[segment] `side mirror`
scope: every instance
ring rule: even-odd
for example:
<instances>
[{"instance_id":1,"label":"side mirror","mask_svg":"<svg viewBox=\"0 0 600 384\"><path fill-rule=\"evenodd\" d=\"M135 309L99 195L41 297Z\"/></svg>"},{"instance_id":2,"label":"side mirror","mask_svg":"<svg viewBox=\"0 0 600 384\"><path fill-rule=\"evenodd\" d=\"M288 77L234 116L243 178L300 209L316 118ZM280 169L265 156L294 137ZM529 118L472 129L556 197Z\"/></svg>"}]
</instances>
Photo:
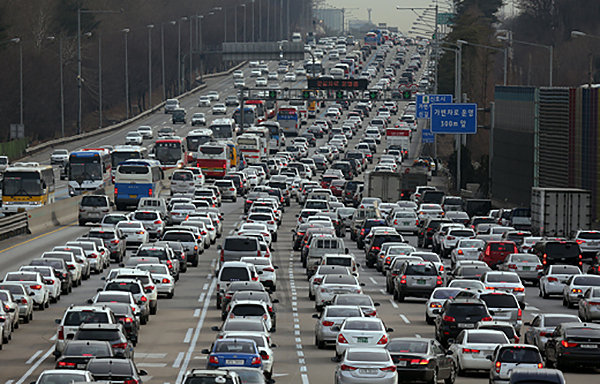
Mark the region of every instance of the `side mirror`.
<instances>
[{"instance_id":1,"label":"side mirror","mask_svg":"<svg viewBox=\"0 0 600 384\"><path fill-rule=\"evenodd\" d=\"M146 370L139 370L138 374L141 376L145 376L149 374L148 373Z\"/></svg>"},{"instance_id":2,"label":"side mirror","mask_svg":"<svg viewBox=\"0 0 600 384\"><path fill-rule=\"evenodd\" d=\"M55 324L60 324L61 323L61 319L56 319L54 320Z\"/></svg>"},{"instance_id":3,"label":"side mirror","mask_svg":"<svg viewBox=\"0 0 600 384\"><path fill-rule=\"evenodd\" d=\"M440 310L438 309L434 309L432 312L432 313L437 314L441 313L440 312Z\"/></svg>"},{"instance_id":4,"label":"side mirror","mask_svg":"<svg viewBox=\"0 0 600 384\"><path fill-rule=\"evenodd\" d=\"M386 332L394 332L394 329L392 328L388 328L387 327Z\"/></svg>"},{"instance_id":5,"label":"side mirror","mask_svg":"<svg viewBox=\"0 0 600 384\"><path fill-rule=\"evenodd\" d=\"M67 334L66 338L68 339L66 340L72 340L74 338L74 334Z\"/></svg>"},{"instance_id":6,"label":"side mirror","mask_svg":"<svg viewBox=\"0 0 600 384\"><path fill-rule=\"evenodd\" d=\"M267 382L267 384L274 384L277 382L273 379L269 379Z\"/></svg>"},{"instance_id":7,"label":"side mirror","mask_svg":"<svg viewBox=\"0 0 600 384\"><path fill-rule=\"evenodd\" d=\"M279 269L279 267L277 266L273 266L274 269Z\"/></svg>"},{"instance_id":8,"label":"side mirror","mask_svg":"<svg viewBox=\"0 0 600 384\"><path fill-rule=\"evenodd\" d=\"M374 305L375 307L379 307L380 305L380 303L379 302L375 302Z\"/></svg>"},{"instance_id":9,"label":"side mirror","mask_svg":"<svg viewBox=\"0 0 600 384\"><path fill-rule=\"evenodd\" d=\"M486 355L486 359L492 361L492 355Z\"/></svg>"},{"instance_id":10,"label":"side mirror","mask_svg":"<svg viewBox=\"0 0 600 384\"><path fill-rule=\"evenodd\" d=\"M358 263L356 263L356 267L359 268L360 268L361 265Z\"/></svg>"},{"instance_id":11,"label":"side mirror","mask_svg":"<svg viewBox=\"0 0 600 384\"><path fill-rule=\"evenodd\" d=\"M120 352L116 352L115 355L118 358L125 358L125 356L123 352L119 351Z\"/></svg>"},{"instance_id":12,"label":"side mirror","mask_svg":"<svg viewBox=\"0 0 600 384\"><path fill-rule=\"evenodd\" d=\"M360 286L364 287L366 284L364 283L360 283Z\"/></svg>"},{"instance_id":13,"label":"side mirror","mask_svg":"<svg viewBox=\"0 0 600 384\"><path fill-rule=\"evenodd\" d=\"M289 230L293 233L297 232L293 229Z\"/></svg>"},{"instance_id":14,"label":"side mirror","mask_svg":"<svg viewBox=\"0 0 600 384\"><path fill-rule=\"evenodd\" d=\"M3 317L0 318L0 323L3 323L7 320Z\"/></svg>"},{"instance_id":15,"label":"side mirror","mask_svg":"<svg viewBox=\"0 0 600 384\"><path fill-rule=\"evenodd\" d=\"M490 315L494 316L495 314L495 312L491 310L489 310Z\"/></svg>"},{"instance_id":16,"label":"side mirror","mask_svg":"<svg viewBox=\"0 0 600 384\"><path fill-rule=\"evenodd\" d=\"M152 293L153 289L151 288L147 288L146 290L145 288L145 293Z\"/></svg>"},{"instance_id":17,"label":"side mirror","mask_svg":"<svg viewBox=\"0 0 600 384\"><path fill-rule=\"evenodd\" d=\"M527 326L531 326L531 322L524 322L524 325Z\"/></svg>"},{"instance_id":18,"label":"side mirror","mask_svg":"<svg viewBox=\"0 0 600 384\"><path fill-rule=\"evenodd\" d=\"M103 281L107 280L106 279L105 275L104 277L103 275L100 279Z\"/></svg>"},{"instance_id":19,"label":"side mirror","mask_svg":"<svg viewBox=\"0 0 600 384\"><path fill-rule=\"evenodd\" d=\"M276 304L280 302L278 299L273 299L272 302L274 304Z\"/></svg>"},{"instance_id":20,"label":"side mirror","mask_svg":"<svg viewBox=\"0 0 600 384\"><path fill-rule=\"evenodd\" d=\"M316 313L312 315L312 318L318 319L320 317L318 313Z\"/></svg>"},{"instance_id":21,"label":"side mirror","mask_svg":"<svg viewBox=\"0 0 600 384\"><path fill-rule=\"evenodd\" d=\"M452 355L455 353L451 350L446 350L445 354L448 355Z\"/></svg>"},{"instance_id":22,"label":"side mirror","mask_svg":"<svg viewBox=\"0 0 600 384\"><path fill-rule=\"evenodd\" d=\"M455 343L455 339L451 338L450 340L449 338L447 342L450 346L450 344L454 344Z\"/></svg>"},{"instance_id":23,"label":"side mirror","mask_svg":"<svg viewBox=\"0 0 600 384\"><path fill-rule=\"evenodd\" d=\"M267 352L263 350L264 351L260 351L260 353L261 357L268 356L268 353Z\"/></svg>"},{"instance_id":24,"label":"side mirror","mask_svg":"<svg viewBox=\"0 0 600 384\"><path fill-rule=\"evenodd\" d=\"M89 304L93 304L93 300L92 299L88 299L86 302Z\"/></svg>"},{"instance_id":25,"label":"side mirror","mask_svg":"<svg viewBox=\"0 0 600 384\"><path fill-rule=\"evenodd\" d=\"M217 245L217 250L221 250L222 248L222 246L221 245Z\"/></svg>"},{"instance_id":26,"label":"side mirror","mask_svg":"<svg viewBox=\"0 0 600 384\"><path fill-rule=\"evenodd\" d=\"M100 292L104 291L103 290L102 288L99 288L95 291Z\"/></svg>"},{"instance_id":27,"label":"side mirror","mask_svg":"<svg viewBox=\"0 0 600 384\"><path fill-rule=\"evenodd\" d=\"M124 263L120 263L119 266L119 267L124 268L125 266L125 264Z\"/></svg>"},{"instance_id":28,"label":"side mirror","mask_svg":"<svg viewBox=\"0 0 600 384\"><path fill-rule=\"evenodd\" d=\"M338 332L342 329L338 326L333 326L332 328L331 326L331 330L335 332Z\"/></svg>"},{"instance_id":29,"label":"side mirror","mask_svg":"<svg viewBox=\"0 0 600 384\"><path fill-rule=\"evenodd\" d=\"M201 352L203 354L210 354L210 353L209 349L202 349Z\"/></svg>"},{"instance_id":30,"label":"side mirror","mask_svg":"<svg viewBox=\"0 0 600 384\"><path fill-rule=\"evenodd\" d=\"M272 333L275 333L276 331L276 327L272 327L269 331Z\"/></svg>"},{"instance_id":31,"label":"side mirror","mask_svg":"<svg viewBox=\"0 0 600 384\"><path fill-rule=\"evenodd\" d=\"M216 332L220 331L220 328L217 326L212 326L211 329L213 331L218 331Z\"/></svg>"},{"instance_id":32,"label":"side mirror","mask_svg":"<svg viewBox=\"0 0 600 384\"><path fill-rule=\"evenodd\" d=\"M334 362L340 362L340 357L334 356L335 357L331 357L331 361Z\"/></svg>"},{"instance_id":33,"label":"side mirror","mask_svg":"<svg viewBox=\"0 0 600 384\"><path fill-rule=\"evenodd\" d=\"M258 276L259 275L262 275L263 273L263 271L257 271Z\"/></svg>"},{"instance_id":34,"label":"side mirror","mask_svg":"<svg viewBox=\"0 0 600 384\"><path fill-rule=\"evenodd\" d=\"M349 254L349 249L347 248L345 248L345 254Z\"/></svg>"}]
</instances>

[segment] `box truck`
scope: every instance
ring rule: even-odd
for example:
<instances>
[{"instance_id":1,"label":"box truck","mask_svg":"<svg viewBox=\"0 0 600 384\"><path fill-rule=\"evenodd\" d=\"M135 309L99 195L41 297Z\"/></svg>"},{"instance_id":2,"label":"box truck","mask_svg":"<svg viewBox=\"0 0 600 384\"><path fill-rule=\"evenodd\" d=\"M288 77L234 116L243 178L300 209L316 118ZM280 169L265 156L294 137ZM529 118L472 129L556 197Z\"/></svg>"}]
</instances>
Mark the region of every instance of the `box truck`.
<instances>
[{"instance_id":1,"label":"box truck","mask_svg":"<svg viewBox=\"0 0 600 384\"><path fill-rule=\"evenodd\" d=\"M543 188L533 187L531 198L531 230L534 235L543 236L572 237L578 229L590 229L591 225L591 192L586 190L566 188Z\"/></svg>"}]
</instances>

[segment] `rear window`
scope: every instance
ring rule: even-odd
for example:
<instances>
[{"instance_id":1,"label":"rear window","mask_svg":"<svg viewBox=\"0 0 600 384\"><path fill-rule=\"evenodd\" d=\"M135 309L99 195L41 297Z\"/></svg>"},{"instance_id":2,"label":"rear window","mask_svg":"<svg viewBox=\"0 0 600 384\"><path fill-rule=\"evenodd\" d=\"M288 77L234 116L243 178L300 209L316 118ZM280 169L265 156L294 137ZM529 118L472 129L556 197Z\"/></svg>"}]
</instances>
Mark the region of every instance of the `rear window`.
<instances>
[{"instance_id":1,"label":"rear window","mask_svg":"<svg viewBox=\"0 0 600 384\"><path fill-rule=\"evenodd\" d=\"M514 244L506 243L492 243L489 245L490 251L495 252L517 252L516 248Z\"/></svg>"},{"instance_id":2,"label":"rear window","mask_svg":"<svg viewBox=\"0 0 600 384\"><path fill-rule=\"evenodd\" d=\"M490 274L486 277L487 282L498 283L519 283L520 281L518 275L514 274ZM600 282L600 278L598 281Z\"/></svg>"},{"instance_id":3,"label":"rear window","mask_svg":"<svg viewBox=\"0 0 600 384\"><path fill-rule=\"evenodd\" d=\"M91 232L87 235L91 238L109 239L113 239L115 236L114 232L110 231L98 231L96 232Z\"/></svg>"},{"instance_id":4,"label":"rear window","mask_svg":"<svg viewBox=\"0 0 600 384\"><path fill-rule=\"evenodd\" d=\"M165 241L172 241L191 242L195 242L194 236L190 233L176 232L167 232L163 237L164 242Z\"/></svg>"},{"instance_id":5,"label":"rear window","mask_svg":"<svg viewBox=\"0 0 600 384\"><path fill-rule=\"evenodd\" d=\"M474 235L473 231L467 230L453 230L449 232L449 235L453 236L464 237L474 236Z\"/></svg>"},{"instance_id":6,"label":"rear window","mask_svg":"<svg viewBox=\"0 0 600 384\"><path fill-rule=\"evenodd\" d=\"M384 351L378 351L376 348L371 351L367 352L348 352L345 357L347 359L351 361L368 362L385 362L389 361L389 355Z\"/></svg>"},{"instance_id":7,"label":"rear window","mask_svg":"<svg viewBox=\"0 0 600 384\"><path fill-rule=\"evenodd\" d=\"M118 169L118 173L123 174L148 174L150 171L150 167L146 166L121 165Z\"/></svg>"},{"instance_id":8,"label":"rear window","mask_svg":"<svg viewBox=\"0 0 600 384\"><path fill-rule=\"evenodd\" d=\"M589 339L600 339L600 330L598 329L594 329L586 327L582 327L580 328L571 328L566 330L566 337L571 337Z\"/></svg>"},{"instance_id":9,"label":"rear window","mask_svg":"<svg viewBox=\"0 0 600 384\"><path fill-rule=\"evenodd\" d=\"M577 244L565 242L566 243L547 243L545 249L545 253L550 257L576 257L580 254L580 250Z\"/></svg>"},{"instance_id":10,"label":"rear window","mask_svg":"<svg viewBox=\"0 0 600 384\"><path fill-rule=\"evenodd\" d=\"M262 322L246 321L230 321L225 323L222 330L225 332L236 331L245 331L264 332L264 326Z\"/></svg>"},{"instance_id":11,"label":"rear window","mask_svg":"<svg viewBox=\"0 0 600 384\"><path fill-rule=\"evenodd\" d=\"M572 322L576 322L578 320L573 316L568 317L554 316L547 316L545 317L544 326L547 327L555 327L562 323Z\"/></svg>"},{"instance_id":12,"label":"rear window","mask_svg":"<svg viewBox=\"0 0 600 384\"><path fill-rule=\"evenodd\" d=\"M14 295L20 295L18 296L24 295L24 287L23 287L20 285L4 285L0 284L0 289L9 291Z\"/></svg>"},{"instance_id":13,"label":"rear window","mask_svg":"<svg viewBox=\"0 0 600 384\"><path fill-rule=\"evenodd\" d=\"M223 249L227 251L258 251L258 248L256 239L238 238L226 238L224 244Z\"/></svg>"},{"instance_id":14,"label":"rear window","mask_svg":"<svg viewBox=\"0 0 600 384\"><path fill-rule=\"evenodd\" d=\"M386 349L393 353L409 353L426 354L428 350L428 342L401 340L403 341L392 341L387 345Z\"/></svg>"},{"instance_id":15,"label":"rear window","mask_svg":"<svg viewBox=\"0 0 600 384\"><path fill-rule=\"evenodd\" d=\"M513 296L509 295L499 294L488 294L486 295L481 295L480 298L487 304L488 308L520 308L516 300Z\"/></svg>"},{"instance_id":16,"label":"rear window","mask_svg":"<svg viewBox=\"0 0 600 384\"><path fill-rule=\"evenodd\" d=\"M365 295L361 295L355 296L356 295L348 296L341 295L337 296L336 303L338 305L347 305L368 306L372 306L373 304L369 296ZM357 316L356 314L352 316Z\"/></svg>"},{"instance_id":17,"label":"rear window","mask_svg":"<svg viewBox=\"0 0 600 384\"><path fill-rule=\"evenodd\" d=\"M226 379L224 380L226 381L222 384L233 384L233 379L232 381L231 377L224 375L210 376L192 377L188 377L185 382L185 384L217 384L216 382L216 378L219 377ZM219 380L219 384L221 384L221 380Z\"/></svg>"},{"instance_id":18,"label":"rear window","mask_svg":"<svg viewBox=\"0 0 600 384\"><path fill-rule=\"evenodd\" d=\"M466 317L475 316L479 316L483 317L488 315L487 309L484 305L478 304L460 304L456 303L450 305L447 310L446 313L451 316L456 317L454 316Z\"/></svg>"},{"instance_id":19,"label":"rear window","mask_svg":"<svg viewBox=\"0 0 600 384\"><path fill-rule=\"evenodd\" d=\"M107 201L105 197L99 196L84 196L81 202L81 206L98 207L106 207L107 205Z\"/></svg>"},{"instance_id":20,"label":"rear window","mask_svg":"<svg viewBox=\"0 0 600 384\"><path fill-rule=\"evenodd\" d=\"M583 276L579 276L575 277L573 282L575 285L592 286L600 286L600 276L591 276L581 275Z\"/></svg>"},{"instance_id":21,"label":"rear window","mask_svg":"<svg viewBox=\"0 0 600 384\"><path fill-rule=\"evenodd\" d=\"M455 297L457 293L461 291L461 289L445 289L443 290L436 290L433 294L433 298L436 299L448 299L453 298Z\"/></svg>"},{"instance_id":22,"label":"rear window","mask_svg":"<svg viewBox=\"0 0 600 384\"><path fill-rule=\"evenodd\" d=\"M130 292L133 294L137 294L141 293L141 290L139 286L140 285L122 282L114 282L112 283L108 283L105 288L105 291L115 291Z\"/></svg>"},{"instance_id":23,"label":"rear window","mask_svg":"<svg viewBox=\"0 0 600 384\"><path fill-rule=\"evenodd\" d=\"M78 326L85 323L109 323L108 315L104 312L86 311L71 311L66 314L64 321L64 326Z\"/></svg>"},{"instance_id":24,"label":"rear window","mask_svg":"<svg viewBox=\"0 0 600 384\"><path fill-rule=\"evenodd\" d=\"M355 320L345 322L344 329L351 330L375 331L382 331L382 326L380 322L369 321Z\"/></svg>"},{"instance_id":25,"label":"rear window","mask_svg":"<svg viewBox=\"0 0 600 384\"><path fill-rule=\"evenodd\" d=\"M387 235L376 235L374 239L373 240L373 246L379 246L384 243L389 242L401 242L404 240L402 236L398 235L389 234Z\"/></svg>"},{"instance_id":26,"label":"rear window","mask_svg":"<svg viewBox=\"0 0 600 384\"><path fill-rule=\"evenodd\" d=\"M65 347L63 354L65 356L96 356L101 357L108 356L112 356L111 346L104 344L90 344L68 343Z\"/></svg>"},{"instance_id":27,"label":"rear window","mask_svg":"<svg viewBox=\"0 0 600 384\"><path fill-rule=\"evenodd\" d=\"M133 370L130 361L116 361L110 360L106 361L102 360L94 360L93 358L89 365L89 369L94 372L95 375L111 375L109 374L120 376L133 376Z\"/></svg>"},{"instance_id":28,"label":"rear window","mask_svg":"<svg viewBox=\"0 0 600 384\"><path fill-rule=\"evenodd\" d=\"M349 275L329 275L328 277L327 275L323 281L323 284L341 284L356 285L357 283L356 279L353 276Z\"/></svg>"},{"instance_id":29,"label":"rear window","mask_svg":"<svg viewBox=\"0 0 600 384\"><path fill-rule=\"evenodd\" d=\"M359 308L329 308L326 313L326 317L339 317L343 318L352 317L360 317L362 316L361 311ZM339 303L340 299L339 301L338 299L338 305Z\"/></svg>"},{"instance_id":30,"label":"rear window","mask_svg":"<svg viewBox=\"0 0 600 384\"><path fill-rule=\"evenodd\" d=\"M247 304L241 304L236 306L232 309L232 313L236 316L262 316L266 313L263 307L259 305Z\"/></svg>"},{"instance_id":31,"label":"rear window","mask_svg":"<svg viewBox=\"0 0 600 384\"><path fill-rule=\"evenodd\" d=\"M531 348L517 347L507 348L500 351L498 357L498 361L509 363L517 363L521 364L534 363L540 363L542 362L540 354L538 351Z\"/></svg>"},{"instance_id":32,"label":"rear window","mask_svg":"<svg viewBox=\"0 0 600 384\"><path fill-rule=\"evenodd\" d=\"M88 329L83 330L79 330L75 339L80 340L90 340L109 341L120 340L120 333L116 330L104 330Z\"/></svg>"},{"instance_id":33,"label":"rear window","mask_svg":"<svg viewBox=\"0 0 600 384\"><path fill-rule=\"evenodd\" d=\"M155 212L136 212L134 215L134 219L137 220L154 220L156 219L158 214Z\"/></svg>"},{"instance_id":34,"label":"rear window","mask_svg":"<svg viewBox=\"0 0 600 384\"><path fill-rule=\"evenodd\" d=\"M225 267L221 272L220 281L249 281L250 279L247 268L241 267Z\"/></svg>"},{"instance_id":35,"label":"rear window","mask_svg":"<svg viewBox=\"0 0 600 384\"><path fill-rule=\"evenodd\" d=\"M333 238L327 238L323 239L318 239L316 242L316 247L320 249L336 249L340 248L340 245L338 240Z\"/></svg>"},{"instance_id":36,"label":"rear window","mask_svg":"<svg viewBox=\"0 0 600 384\"><path fill-rule=\"evenodd\" d=\"M336 265L349 267L352 266L352 262L351 258L345 257L327 257L326 260L325 265Z\"/></svg>"},{"instance_id":37,"label":"rear window","mask_svg":"<svg viewBox=\"0 0 600 384\"><path fill-rule=\"evenodd\" d=\"M415 264L413 265L408 265L405 272L406 275L429 276L432 276L437 275L437 270L434 265L428 264Z\"/></svg>"},{"instance_id":38,"label":"rear window","mask_svg":"<svg viewBox=\"0 0 600 384\"><path fill-rule=\"evenodd\" d=\"M482 343L486 344L491 343L497 344L498 343L507 343L506 337L503 333L497 332L499 333L493 332L485 333L469 333L467 337L467 343Z\"/></svg>"}]
</instances>

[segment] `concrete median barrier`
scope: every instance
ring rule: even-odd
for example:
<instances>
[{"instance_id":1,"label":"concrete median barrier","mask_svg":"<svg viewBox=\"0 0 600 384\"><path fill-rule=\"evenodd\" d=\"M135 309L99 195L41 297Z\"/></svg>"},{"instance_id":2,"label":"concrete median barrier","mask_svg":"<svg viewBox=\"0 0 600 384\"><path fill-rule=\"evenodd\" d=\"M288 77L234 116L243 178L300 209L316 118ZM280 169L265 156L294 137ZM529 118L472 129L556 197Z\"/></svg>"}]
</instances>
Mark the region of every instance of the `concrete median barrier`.
<instances>
[{"instance_id":1,"label":"concrete median barrier","mask_svg":"<svg viewBox=\"0 0 600 384\"><path fill-rule=\"evenodd\" d=\"M42 207L33 209L28 211L28 226L30 234L38 234L54 227L66 225L70 224L77 220L78 216L78 206L83 196L70 197Z\"/></svg>"}]
</instances>

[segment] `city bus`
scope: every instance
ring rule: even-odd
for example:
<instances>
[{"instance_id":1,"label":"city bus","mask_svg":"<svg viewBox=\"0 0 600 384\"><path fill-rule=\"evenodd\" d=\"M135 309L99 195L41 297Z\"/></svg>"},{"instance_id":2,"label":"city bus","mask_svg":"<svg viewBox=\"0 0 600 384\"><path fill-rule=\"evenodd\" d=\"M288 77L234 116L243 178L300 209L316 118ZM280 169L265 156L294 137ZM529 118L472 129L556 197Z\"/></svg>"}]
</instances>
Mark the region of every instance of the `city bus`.
<instances>
[{"instance_id":1,"label":"city bus","mask_svg":"<svg viewBox=\"0 0 600 384\"><path fill-rule=\"evenodd\" d=\"M217 140L225 140L232 141L235 139L236 127L235 120L231 118L223 118L221 119L213 120L209 127L213 134L213 138Z\"/></svg>"},{"instance_id":2,"label":"city bus","mask_svg":"<svg viewBox=\"0 0 600 384\"><path fill-rule=\"evenodd\" d=\"M298 136L300 127L299 120L300 116L299 115L298 108L294 106L287 105L279 108L277 115L277 122L281 125L283 132L287 135L292 136Z\"/></svg>"},{"instance_id":3,"label":"city bus","mask_svg":"<svg viewBox=\"0 0 600 384\"><path fill-rule=\"evenodd\" d=\"M266 158L269 152L270 140L270 135L268 127L259 126L255 126L248 129L246 129L244 133L248 133L253 134L259 137L261 141L261 150L260 157Z\"/></svg>"},{"instance_id":4,"label":"city bus","mask_svg":"<svg viewBox=\"0 0 600 384\"><path fill-rule=\"evenodd\" d=\"M282 129L279 123L274 121L268 121L261 124L260 127L265 127L269 129L269 153L273 154L274 153L278 152L280 147L285 146L285 137Z\"/></svg>"},{"instance_id":5,"label":"city bus","mask_svg":"<svg viewBox=\"0 0 600 384\"><path fill-rule=\"evenodd\" d=\"M155 159L161 162L163 170L175 168L181 168L186 166L188 161L186 140L180 137L175 136L171 136L158 139L155 144L152 150Z\"/></svg>"},{"instance_id":6,"label":"city bus","mask_svg":"<svg viewBox=\"0 0 600 384\"><path fill-rule=\"evenodd\" d=\"M232 166L231 161L231 151L229 143L221 142L211 142L201 145L198 149L196 161L198 167L202 169L202 173L208 178L220 178L224 176L228 173Z\"/></svg>"},{"instance_id":7,"label":"city bus","mask_svg":"<svg viewBox=\"0 0 600 384\"><path fill-rule=\"evenodd\" d=\"M298 109L301 125L307 124L308 120L308 114L307 101L303 100L291 100L289 101L290 105L297 107Z\"/></svg>"},{"instance_id":8,"label":"city bus","mask_svg":"<svg viewBox=\"0 0 600 384\"><path fill-rule=\"evenodd\" d=\"M379 44L380 40L379 36L374 32L367 32L364 38L364 44L366 45L370 45L375 46Z\"/></svg>"},{"instance_id":9,"label":"city bus","mask_svg":"<svg viewBox=\"0 0 600 384\"><path fill-rule=\"evenodd\" d=\"M254 123L258 124L268 119L266 104L265 100L247 100L246 102L245 100L245 105L252 105L256 106L256 122Z\"/></svg>"},{"instance_id":10,"label":"city bus","mask_svg":"<svg viewBox=\"0 0 600 384\"><path fill-rule=\"evenodd\" d=\"M214 135L212 130L207 128L203 128L199 129L196 129L188 133L186 137L188 164L194 163L195 159L196 153L200 145L201 145L214 140Z\"/></svg>"},{"instance_id":11,"label":"city bus","mask_svg":"<svg viewBox=\"0 0 600 384\"><path fill-rule=\"evenodd\" d=\"M22 212L48 204L54 203L55 199L55 185L54 172L52 166L41 166L37 163L22 163L18 162L7 168L4 173L2 182L2 212L7 215Z\"/></svg>"},{"instance_id":12,"label":"city bus","mask_svg":"<svg viewBox=\"0 0 600 384\"><path fill-rule=\"evenodd\" d=\"M163 172L158 161L149 160L145 161L135 160L129 160L119 164L116 169L115 174L114 197L117 210L124 210L128 206L132 206L137 207L141 198L146 197L159 197L163 187L162 178L163 180Z\"/></svg>"},{"instance_id":13,"label":"city bus","mask_svg":"<svg viewBox=\"0 0 600 384\"><path fill-rule=\"evenodd\" d=\"M314 60L316 61L310 60L306 60L304 64L304 67L309 78L317 77L323 74L323 66L321 62L322 61Z\"/></svg>"},{"instance_id":14,"label":"city bus","mask_svg":"<svg viewBox=\"0 0 600 384\"><path fill-rule=\"evenodd\" d=\"M238 136L237 139L237 146L239 150L249 164L253 164L259 162L261 158L261 154L264 148L262 141L260 137L252 133L245 133Z\"/></svg>"},{"instance_id":15,"label":"city bus","mask_svg":"<svg viewBox=\"0 0 600 384\"><path fill-rule=\"evenodd\" d=\"M232 116L236 124L243 130L243 128L255 125L257 120L257 109L255 105L245 105L244 107L243 124L242 121L242 117L240 114L240 107L236 108Z\"/></svg>"},{"instance_id":16,"label":"city bus","mask_svg":"<svg viewBox=\"0 0 600 384\"><path fill-rule=\"evenodd\" d=\"M78 195L85 191L94 191L109 185L112 179L112 161L109 149L101 148L91 149L83 149L79 151L71 152L67 169L69 195L73 196Z\"/></svg>"},{"instance_id":17,"label":"city bus","mask_svg":"<svg viewBox=\"0 0 600 384\"><path fill-rule=\"evenodd\" d=\"M112 167L111 176L114 183L114 176L116 167L121 163L131 159L132 160L140 160L148 158L148 151L145 147L126 145L119 145L114 147L111 153L111 169Z\"/></svg>"}]
</instances>

